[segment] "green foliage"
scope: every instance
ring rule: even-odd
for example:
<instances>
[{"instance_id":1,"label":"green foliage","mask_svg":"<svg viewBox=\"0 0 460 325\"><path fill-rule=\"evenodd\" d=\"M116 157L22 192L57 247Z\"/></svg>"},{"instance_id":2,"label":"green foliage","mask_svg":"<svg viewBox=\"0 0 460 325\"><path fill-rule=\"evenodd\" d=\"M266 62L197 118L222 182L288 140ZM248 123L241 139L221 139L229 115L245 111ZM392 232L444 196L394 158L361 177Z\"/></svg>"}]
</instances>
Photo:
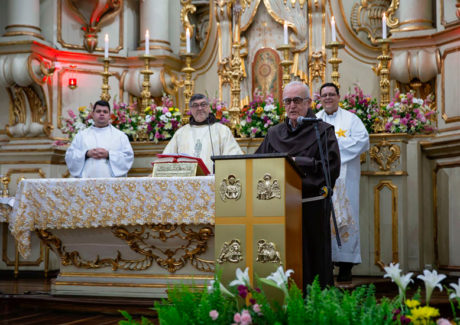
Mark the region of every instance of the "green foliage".
<instances>
[{"instance_id":1,"label":"green foliage","mask_svg":"<svg viewBox=\"0 0 460 325\"><path fill-rule=\"evenodd\" d=\"M250 299L241 299L233 286L234 298L222 292L219 281L215 281L212 286L212 290L198 290L194 287L183 285L172 288L169 292L168 298L154 304L161 325L216 324L229 324L236 323L235 318L236 313L250 315L252 324L292 324L390 324L394 323L392 311L396 309L397 301L391 301L385 298L378 302L375 296L375 289L373 285L359 287L351 291L343 290L333 287L322 290L317 279L307 289L307 296L304 298L301 290L292 282L285 301L285 305L281 306L277 301L270 299L263 290L248 288L250 293ZM126 319L119 324L138 325L128 313L121 312ZM210 312L218 313L218 317L213 320ZM261 288L262 282L258 279L258 284Z\"/></svg>"}]
</instances>

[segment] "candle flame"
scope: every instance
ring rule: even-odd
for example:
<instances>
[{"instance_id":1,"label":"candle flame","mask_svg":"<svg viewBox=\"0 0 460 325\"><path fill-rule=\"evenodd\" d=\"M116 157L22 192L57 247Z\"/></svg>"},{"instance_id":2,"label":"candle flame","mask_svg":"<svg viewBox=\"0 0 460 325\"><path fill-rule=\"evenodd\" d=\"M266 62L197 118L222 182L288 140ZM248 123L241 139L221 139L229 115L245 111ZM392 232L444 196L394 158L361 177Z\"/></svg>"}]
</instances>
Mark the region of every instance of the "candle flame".
<instances>
[{"instance_id":1,"label":"candle flame","mask_svg":"<svg viewBox=\"0 0 460 325\"><path fill-rule=\"evenodd\" d=\"M332 23L335 24L335 19L333 15L331 18Z\"/></svg>"},{"instance_id":2,"label":"candle flame","mask_svg":"<svg viewBox=\"0 0 460 325\"><path fill-rule=\"evenodd\" d=\"M147 29L145 33L145 38L148 39L149 39L149 30Z\"/></svg>"},{"instance_id":3,"label":"candle flame","mask_svg":"<svg viewBox=\"0 0 460 325\"><path fill-rule=\"evenodd\" d=\"M109 41L109 37L107 33L105 35L105 41L108 42Z\"/></svg>"}]
</instances>

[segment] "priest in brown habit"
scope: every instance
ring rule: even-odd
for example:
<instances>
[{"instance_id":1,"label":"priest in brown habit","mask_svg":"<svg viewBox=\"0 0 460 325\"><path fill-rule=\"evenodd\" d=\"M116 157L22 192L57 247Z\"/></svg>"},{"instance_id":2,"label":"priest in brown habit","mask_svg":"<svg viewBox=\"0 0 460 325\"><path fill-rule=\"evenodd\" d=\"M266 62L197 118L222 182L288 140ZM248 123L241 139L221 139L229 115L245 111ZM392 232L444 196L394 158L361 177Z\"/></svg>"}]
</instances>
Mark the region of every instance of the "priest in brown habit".
<instances>
[{"instance_id":1,"label":"priest in brown habit","mask_svg":"<svg viewBox=\"0 0 460 325\"><path fill-rule=\"evenodd\" d=\"M299 168L304 174L302 178L302 197L304 201L302 205L303 225L303 279L304 287L311 283L318 274L321 287L334 284L333 279L333 268L331 258L331 228L330 224L331 208L327 199L317 199L321 194L322 187L327 186L322 166L321 159L313 122L299 119L298 117L317 118L311 109L311 100L308 86L298 81L293 81L285 86L283 93L283 101L287 116L286 121L270 128L267 135L255 153L287 153L292 157ZM330 171L330 184L332 189L340 172L340 156L339 149L333 126L320 120L318 127L321 137L323 152Z\"/></svg>"}]
</instances>

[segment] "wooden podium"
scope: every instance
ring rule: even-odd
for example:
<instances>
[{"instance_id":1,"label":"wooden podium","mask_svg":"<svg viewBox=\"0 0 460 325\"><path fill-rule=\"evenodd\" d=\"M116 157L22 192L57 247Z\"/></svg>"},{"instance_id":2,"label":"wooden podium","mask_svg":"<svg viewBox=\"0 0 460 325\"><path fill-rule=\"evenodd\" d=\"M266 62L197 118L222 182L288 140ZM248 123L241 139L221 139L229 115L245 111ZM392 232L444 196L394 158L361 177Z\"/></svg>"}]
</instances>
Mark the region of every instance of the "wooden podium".
<instances>
[{"instance_id":1,"label":"wooden podium","mask_svg":"<svg viewBox=\"0 0 460 325\"><path fill-rule=\"evenodd\" d=\"M222 270L222 282L226 285L235 278L235 271L238 267L243 270L249 266L251 283L253 282L256 274L260 277L266 277L276 270L281 264L284 269L293 269L295 273L292 276L299 288L303 288L302 277L302 216L301 189L302 185L300 173L292 159L285 154L263 154L257 155L217 156L211 157L215 162L216 209L215 226L215 248L216 268Z\"/></svg>"}]
</instances>

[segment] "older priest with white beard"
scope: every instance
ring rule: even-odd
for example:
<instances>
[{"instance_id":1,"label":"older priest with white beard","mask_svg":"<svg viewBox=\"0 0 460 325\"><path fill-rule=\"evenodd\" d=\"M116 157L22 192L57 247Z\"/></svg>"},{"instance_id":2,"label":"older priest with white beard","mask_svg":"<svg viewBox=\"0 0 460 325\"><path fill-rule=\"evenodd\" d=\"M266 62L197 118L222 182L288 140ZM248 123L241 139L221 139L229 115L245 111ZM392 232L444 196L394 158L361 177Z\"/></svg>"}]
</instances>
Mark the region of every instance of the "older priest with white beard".
<instances>
[{"instance_id":1,"label":"older priest with white beard","mask_svg":"<svg viewBox=\"0 0 460 325\"><path fill-rule=\"evenodd\" d=\"M121 177L125 176L132 165L134 157L133 151L127 135L110 124L110 104L106 101L99 100L94 104L92 113L94 125L77 133L66 153L65 159L70 173L73 177L84 178Z\"/></svg>"}]
</instances>

